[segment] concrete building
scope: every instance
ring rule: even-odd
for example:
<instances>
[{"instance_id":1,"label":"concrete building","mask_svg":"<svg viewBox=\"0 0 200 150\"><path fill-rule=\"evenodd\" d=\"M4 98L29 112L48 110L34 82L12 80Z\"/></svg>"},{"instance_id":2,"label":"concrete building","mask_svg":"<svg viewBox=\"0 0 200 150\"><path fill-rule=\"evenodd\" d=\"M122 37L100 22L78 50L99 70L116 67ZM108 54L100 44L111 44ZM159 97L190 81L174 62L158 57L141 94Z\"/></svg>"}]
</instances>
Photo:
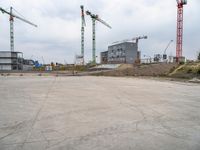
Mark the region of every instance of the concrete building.
<instances>
[{"instance_id":1,"label":"concrete building","mask_svg":"<svg viewBox=\"0 0 200 150\"><path fill-rule=\"evenodd\" d=\"M113 45L112 45L108 47L108 51L104 52L101 53L101 63L105 65L106 59L107 56L107 63L116 64L124 63L131 64L135 63L138 58L140 59L140 53L138 51L138 47L137 43L129 42L122 42L124 43L120 43Z\"/></svg>"},{"instance_id":2,"label":"concrete building","mask_svg":"<svg viewBox=\"0 0 200 150\"><path fill-rule=\"evenodd\" d=\"M23 68L23 53L19 52L4 51L0 51L0 70L22 70Z\"/></svg>"},{"instance_id":3,"label":"concrete building","mask_svg":"<svg viewBox=\"0 0 200 150\"><path fill-rule=\"evenodd\" d=\"M27 59L23 59L23 69L24 71L28 71L33 70L34 65L35 67L35 62L32 60Z\"/></svg>"},{"instance_id":4,"label":"concrete building","mask_svg":"<svg viewBox=\"0 0 200 150\"><path fill-rule=\"evenodd\" d=\"M100 53L100 60L101 58L100 62L101 60L101 64L107 64L108 62L108 51L105 51Z\"/></svg>"}]
</instances>

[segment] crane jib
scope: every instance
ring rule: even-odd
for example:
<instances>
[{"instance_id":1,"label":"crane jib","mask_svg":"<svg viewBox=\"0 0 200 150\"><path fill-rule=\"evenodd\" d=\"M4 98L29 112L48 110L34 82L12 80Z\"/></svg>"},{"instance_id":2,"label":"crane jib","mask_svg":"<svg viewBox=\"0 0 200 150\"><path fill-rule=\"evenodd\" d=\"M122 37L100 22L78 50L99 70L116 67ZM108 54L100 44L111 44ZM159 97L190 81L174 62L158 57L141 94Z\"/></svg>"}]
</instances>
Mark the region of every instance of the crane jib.
<instances>
[{"instance_id":1,"label":"crane jib","mask_svg":"<svg viewBox=\"0 0 200 150\"><path fill-rule=\"evenodd\" d=\"M36 27L38 26L33 23L25 19L13 14L14 13L11 13L7 11L2 8L0 8L0 10L2 13L6 13L6 14L10 15L10 20L13 20L13 18L16 18L31 25L35 27Z\"/></svg>"}]
</instances>

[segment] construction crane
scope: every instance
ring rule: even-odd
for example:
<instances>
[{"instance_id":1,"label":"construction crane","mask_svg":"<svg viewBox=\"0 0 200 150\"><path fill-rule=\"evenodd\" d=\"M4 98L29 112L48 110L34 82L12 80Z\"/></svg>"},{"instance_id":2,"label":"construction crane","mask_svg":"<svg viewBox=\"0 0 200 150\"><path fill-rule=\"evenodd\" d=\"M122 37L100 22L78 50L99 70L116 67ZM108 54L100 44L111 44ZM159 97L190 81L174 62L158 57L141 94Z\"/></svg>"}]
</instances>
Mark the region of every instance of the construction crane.
<instances>
[{"instance_id":1,"label":"construction crane","mask_svg":"<svg viewBox=\"0 0 200 150\"><path fill-rule=\"evenodd\" d=\"M84 29L86 25L85 19L84 6L82 5L80 6L81 10L81 54L83 61L82 63L84 64L84 33L85 29Z\"/></svg>"},{"instance_id":2,"label":"construction crane","mask_svg":"<svg viewBox=\"0 0 200 150\"><path fill-rule=\"evenodd\" d=\"M92 63L95 64L96 64L96 21L99 21L100 22L109 28L111 28L111 26L101 19L100 19L98 15L93 14L89 11L86 11L86 14L90 16L92 20Z\"/></svg>"},{"instance_id":3,"label":"construction crane","mask_svg":"<svg viewBox=\"0 0 200 150\"><path fill-rule=\"evenodd\" d=\"M112 44L116 44L126 42L131 42L135 41L136 44L138 44L139 40L142 39L147 39L149 37L145 36L138 36L140 37L135 37L131 39L126 39L121 41L117 41Z\"/></svg>"},{"instance_id":4,"label":"construction crane","mask_svg":"<svg viewBox=\"0 0 200 150\"><path fill-rule=\"evenodd\" d=\"M170 40L170 41L167 45L165 49L163 54L163 58L164 60L167 59L167 55L166 52L169 47L173 41L174 40Z\"/></svg>"},{"instance_id":5,"label":"construction crane","mask_svg":"<svg viewBox=\"0 0 200 150\"><path fill-rule=\"evenodd\" d=\"M141 52L139 50L138 46L139 40L143 39L147 39L149 37L145 36L138 36L140 37L136 37L131 40L134 41L135 40L136 41L137 55L137 60L135 62L136 64L140 64L140 56Z\"/></svg>"},{"instance_id":6,"label":"construction crane","mask_svg":"<svg viewBox=\"0 0 200 150\"><path fill-rule=\"evenodd\" d=\"M36 27L38 26L33 23L29 21L14 14L13 13L13 9L14 8L10 7L10 12L7 11L0 7L0 11L3 13L5 13L9 15L10 17L9 22L10 20L10 47L11 51L14 51L14 18L16 18L22 21L31 25L35 27Z\"/></svg>"},{"instance_id":7,"label":"construction crane","mask_svg":"<svg viewBox=\"0 0 200 150\"><path fill-rule=\"evenodd\" d=\"M149 37L145 36L138 36L140 37L136 37L131 40L134 41L135 39L137 46L139 41L141 39L147 39Z\"/></svg>"},{"instance_id":8,"label":"construction crane","mask_svg":"<svg viewBox=\"0 0 200 150\"><path fill-rule=\"evenodd\" d=\"M182 57L182 51L183 35L183 6L187 4L187 0L177 0L177 36L176 51L176 61L179 62L181 57Z\"/></svg>"}]
</instances>

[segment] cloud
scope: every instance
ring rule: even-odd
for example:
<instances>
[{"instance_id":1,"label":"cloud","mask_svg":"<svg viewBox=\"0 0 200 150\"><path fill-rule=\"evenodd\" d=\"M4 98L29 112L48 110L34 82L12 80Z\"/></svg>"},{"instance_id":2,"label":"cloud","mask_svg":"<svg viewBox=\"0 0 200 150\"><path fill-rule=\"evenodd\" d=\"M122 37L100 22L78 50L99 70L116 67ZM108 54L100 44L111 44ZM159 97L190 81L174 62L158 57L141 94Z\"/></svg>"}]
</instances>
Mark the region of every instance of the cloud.
<instances>
[{"instance_id":1,"label":"cloud","mask_svg":"<svg viewBox=\"0 0 200 150\"><path fill-rule=\"evenodd\" d=\"M97 35L97 56L102 51L107 50L108 45L113 42L142 35L148 35L148 39L139 41L139 47L143 54L153 55L156 53L162 53L170 40L173 38L174 42L168 50L168 54L173 53L175 56L176 34L176 1L174 0L165 1L155 0L109 0L111 1L103 0L56 0L36 0L32 1L22 0L15 1L11 0L1 1L0 6L4 8L8 8L12 6L26 18L38 25L38 29L33 27L16 19L15 22L15 49L18 51L22 51L27 58L33 58L41 60L42 56L46 62L56 61L63 63L65 61L70 63L74 63L74 55L80 53L80 30L81 26L80 13L80 5L84 4L85 8L98 15L112 26L111 30L100 23L97 23L96 33ZM196 58L196 52L200 47L199 43L200 35L199 17L200 11L198 8L200 5L200 1L194 0L189 2L187 6L184 7L184 37L183 54L190 58ZM0 49L5 50L9 50L9 26L8 17L4 14L0 14L0 21L1 25L0 32ZM86 15L86 21L87 25L85 33L86 42L85 47L86 60L88 61L92 59L92 24L91 19Z\"/></svg>"}]
</instances>

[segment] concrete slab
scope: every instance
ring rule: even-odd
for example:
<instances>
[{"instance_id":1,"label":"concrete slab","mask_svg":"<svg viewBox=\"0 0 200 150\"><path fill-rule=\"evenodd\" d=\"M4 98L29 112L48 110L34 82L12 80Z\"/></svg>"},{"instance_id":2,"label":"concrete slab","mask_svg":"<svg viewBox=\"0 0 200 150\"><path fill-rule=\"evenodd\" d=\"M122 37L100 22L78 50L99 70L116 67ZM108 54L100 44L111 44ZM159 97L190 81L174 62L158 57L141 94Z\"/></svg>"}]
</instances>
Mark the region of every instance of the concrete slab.
<instances>
[{"instance_id":1,"label":"concrete slab","mask_svg":"<svg viewBox=\"0 0 200 150\"><path fill-rule=\"evenodd\" d=\"M200 150L200 85L198 84L152 80L148 79L128 78L96 77L25 77L11 77L13 76L6 77L2 76L0 79L0 150L42 150L46 149L53 150L129 150L167 150L171 149L176 150Z\"/></svg>"}]
</instances>

